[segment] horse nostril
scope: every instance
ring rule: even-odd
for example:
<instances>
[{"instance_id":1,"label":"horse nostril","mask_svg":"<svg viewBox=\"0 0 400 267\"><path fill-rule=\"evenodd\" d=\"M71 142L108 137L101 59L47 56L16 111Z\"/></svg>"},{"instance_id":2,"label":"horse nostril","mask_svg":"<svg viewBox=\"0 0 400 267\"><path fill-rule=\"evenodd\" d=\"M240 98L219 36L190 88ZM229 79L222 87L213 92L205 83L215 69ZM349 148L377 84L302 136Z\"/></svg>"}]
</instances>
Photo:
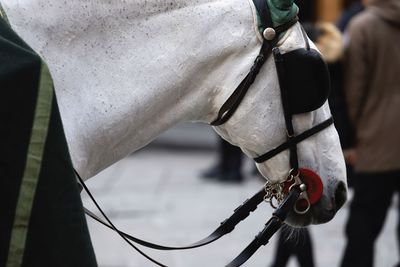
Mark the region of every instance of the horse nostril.
<instances>
[{"instance_id":1,"label":"horse nostril","mask_svg":"<svg viewBox=\"0 0 400 267\"><path fill-rule=\"evenodd\" d=\"M339 182L335 190L335 199L336 211L337 211L343 206L347 199L347 190L345 185L344 182Z\"/></svg>"}]
</instances>

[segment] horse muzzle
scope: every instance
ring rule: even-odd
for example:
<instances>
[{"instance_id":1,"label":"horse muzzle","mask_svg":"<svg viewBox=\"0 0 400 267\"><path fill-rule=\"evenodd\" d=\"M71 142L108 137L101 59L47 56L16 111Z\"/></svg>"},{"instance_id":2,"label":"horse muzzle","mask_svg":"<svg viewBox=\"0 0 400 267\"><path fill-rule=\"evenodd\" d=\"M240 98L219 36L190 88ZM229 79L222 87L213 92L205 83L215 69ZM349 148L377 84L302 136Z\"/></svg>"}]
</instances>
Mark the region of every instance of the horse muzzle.
<instances>
[{"instance_id":1,"label":"horse muzzle","mask_svg":"<svg viewBox=\"0 0 400 267\"><path fill-rule=\"evenodd\" d=\"M286 222L290 225L296 227L302 227L311 224L321 224L330 221L335 215L339 209L343 206L347 199L347 189L344 182L332 179L328 186L324 186L322 181L318 174L309 169L301 168L298 176L305 188L305 189L300 195L293 208L293 211L289 214ZM283 187L284 194L288 192L293 183L290 179Z\"/></svg>"}]
</instances>

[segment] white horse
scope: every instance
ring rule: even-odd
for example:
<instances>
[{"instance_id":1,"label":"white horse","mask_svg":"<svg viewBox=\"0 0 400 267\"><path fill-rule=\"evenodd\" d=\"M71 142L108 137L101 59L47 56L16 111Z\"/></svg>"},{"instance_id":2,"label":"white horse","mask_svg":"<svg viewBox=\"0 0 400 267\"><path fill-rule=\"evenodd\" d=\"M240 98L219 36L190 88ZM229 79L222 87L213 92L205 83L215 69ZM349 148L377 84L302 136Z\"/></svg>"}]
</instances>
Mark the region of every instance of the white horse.
<instances>
[{"instance_id":1,"label":"white horse","mask_svg":"<svg viewBox=\"0 0 400 267\"><path fill-rule=\"evenodd\" d=\"M74 166L81 175L87 179L136 150L144 146L162 132L182 121L209 123L216 118L218 110L248 72L260 49L262 38L257 28L257 14L252 0L190 0L164 1L154 0L140 1L126 0L116 1L94 0L1 0L12 27L28 44L44 58L52 74L68 145ZM286 140L285 127L278 80L274 62L271 56L262 68L257 78L232 118L226 123L213 129L230 143L238 146L250 157L254 158L277 146ZM334 127L330 127L298 144L299 166L312 169L322 177L324 187L322 199L305 215L294 214L289 221L294 225L328 222L344 202L346 194L346 178L344 161L337 133ZM284 181L289 171L289 152L285 151L257 166L264 177L273 183ZM294 116L293 122L296 133L300 133L332 116L327 103L315 111ZM298 23L286 32L277 45L283 53L304 46L305 41ZM291 6L294 1L284 0L285 4Z\"/></svg>"}]
</instances>

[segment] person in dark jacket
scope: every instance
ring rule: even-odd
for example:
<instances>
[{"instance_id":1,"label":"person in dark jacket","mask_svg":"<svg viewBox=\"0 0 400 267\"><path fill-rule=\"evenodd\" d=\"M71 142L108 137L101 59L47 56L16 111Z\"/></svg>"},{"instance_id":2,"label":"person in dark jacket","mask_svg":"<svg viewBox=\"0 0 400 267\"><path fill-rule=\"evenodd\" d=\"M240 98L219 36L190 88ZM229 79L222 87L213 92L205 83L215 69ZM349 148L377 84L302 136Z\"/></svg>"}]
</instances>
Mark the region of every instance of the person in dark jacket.
<instances>
[{"instance_id":1,"label":"person in dark jacket","mask_svg":"<svg viewBox=\"0 0 400 267\"><path fill-rule=\"evenodd\" d=\"M354 126L356 139L354 148L346 152L347 161L353 164L355 172L353 181L354 195L350 209L350 213L346 228L347 243L341 265L342 267L353 266L361 266L366 267L373 266L374 258L374 243L382 229L388 209L394 194L399 192L400 188L400 83L400 0L369 0L366 4L366 9L354 18L350 23L348 30L349 40L346 55L345 90L350 117ZM398 241L400 227L397 233Z\"/></svg>"}]
</instances>

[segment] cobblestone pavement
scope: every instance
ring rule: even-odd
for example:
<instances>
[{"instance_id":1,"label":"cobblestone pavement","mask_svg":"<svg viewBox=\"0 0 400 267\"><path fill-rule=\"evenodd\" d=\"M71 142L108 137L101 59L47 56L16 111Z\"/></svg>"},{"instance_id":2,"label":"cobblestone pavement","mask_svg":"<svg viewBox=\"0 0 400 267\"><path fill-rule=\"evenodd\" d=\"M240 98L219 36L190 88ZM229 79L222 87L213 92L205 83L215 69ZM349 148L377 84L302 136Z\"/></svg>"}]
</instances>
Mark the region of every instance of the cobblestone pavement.
<instances>
[{"instance_id":1,"label":"cobblestone pavement","mask_svg":"<svg viewBox=\"0 0 400 267\"><path fill-rule=\"evenodd\" d=\"M244 171L247 175L246 181L238 185L218 183L201 180L199 173L214 163L217 155L211 151L178 151L154 149L150 147L124 159L90 180L87 183L100 204L119 228L141 238L163 244L178 245L187 244L202 238L207 235L218 226L219 222L231 215L233 209L261 188L263 182L258 178L249 176L253 164L246 160ZM238 226L235 231L209 246L189 251L162 252L144 249L148 254L172 267L186 267L223 266L240 253L261 229L273 210L265 204L260 206L249 218ZM99 266L104 267L145 267L154 265L134 251L116 234L88 218L89 227ZM330 223L311 227L312 236L317 266L322 267L338 266L345 243L343 231L348 212L348 203ZM376 267L392 267L397 260L397 246L394 234L397 216L392 206L383 232L378 241L376 252ZM261 249L243 266L262 267L270 266L274 253L276 238L272 238L271 243ZM83 195L84 204L95 211L87 196ZM293 258L288 267L298 266Z\"/></svg>"}]
</instances>

